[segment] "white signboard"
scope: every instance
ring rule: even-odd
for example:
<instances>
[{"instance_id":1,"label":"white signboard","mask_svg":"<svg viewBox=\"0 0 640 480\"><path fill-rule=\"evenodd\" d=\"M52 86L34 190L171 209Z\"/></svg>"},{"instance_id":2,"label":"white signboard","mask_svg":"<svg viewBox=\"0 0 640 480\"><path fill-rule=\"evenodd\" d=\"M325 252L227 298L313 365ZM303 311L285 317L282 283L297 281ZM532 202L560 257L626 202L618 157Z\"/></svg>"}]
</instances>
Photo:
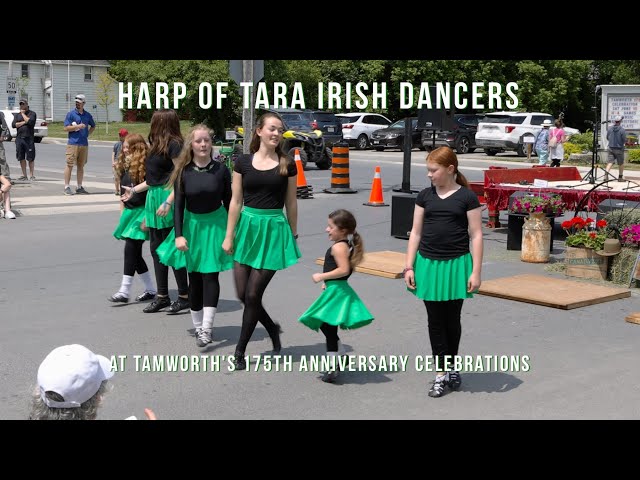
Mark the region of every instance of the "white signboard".
<instances>
[{"instance_id":1,"label":"white signboard","mask_svg":"<svg viewBox=\"0 0 640 480\"><path fill-rule=\"evenodd\" d=\"M548 182L547 180L539 179L534 179L534 181L533 186L536 187L540 188L544 188L548 187Z\"/></svg>"},{"instance_id":2,"label":"white signboard","mask_svg":"<svg viewBox=\"0 0 640 480\"><path fill-rule=\"evenodd\" d=\"M17 94L17 77L7 77L6 92L11 95L13 95Z\"/></svg>"},{"instance_id":3,"label":"white signboard","mask_svg":"<svg viewBox=\"0 0 640 480\"><path fill-rule=\"evenodd\" d=\"M608 94L608 108L607 110L608 118L602 118L603 121L608 120L612 122L614 117L617 115L624 117L621 125L627 130L640 130L640 96L628 95L614 95Z\"/></svg>"}]
</instances>

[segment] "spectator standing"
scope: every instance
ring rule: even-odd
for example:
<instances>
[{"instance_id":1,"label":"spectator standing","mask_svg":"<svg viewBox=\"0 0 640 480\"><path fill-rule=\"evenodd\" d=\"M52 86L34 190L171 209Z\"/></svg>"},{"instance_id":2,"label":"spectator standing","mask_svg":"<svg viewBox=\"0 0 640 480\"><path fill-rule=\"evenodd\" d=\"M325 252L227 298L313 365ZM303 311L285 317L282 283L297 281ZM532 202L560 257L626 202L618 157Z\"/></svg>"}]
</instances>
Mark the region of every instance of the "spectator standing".
<instances>
[{"instance_id":1,"label":"spectator standing","mask_svg":"<svg viewBox=\"0 0 640 480\"><path fill-rule=\"evenodd\" d=\"M614 162L618 163L619 176L617 181L623 181L624 159L624 151L626 140L626 130L621 126L622 116L618 115L614 117L614 125L608 128L607 132L608 150L608 158L606 168L606 172L610 171Z\"/></svg>"},{"instance_id":2,"label":"spectator standing","mask_svg":"<svg viewBox=\"0 0 640 480\"><path fill-rule=\"evenodd\" d=\"M8 132L8 128L3 112L0 111L0 175L4 176L7 180L11 181L10 174L10 170L6 158L6 154L5 149L3 144L5 137Z\"/></svg>"},{"instance_id":3,"label":"spectator standing","mask_svg":"<svg viewBox=\"0 0 640 480\"><path fill-rule=\"evenodd\" d=\"M16 137L15 141L16 151L16 157L20 164L22 171L22 175L19 180L27 180L26 162L29 161L30 180L35 181L34 171L35 149L34 132L37 114L30 110L27 97L19 100L20 112L14 115L11 127L16 128Z\"/></svg>"},{"instance_id":4,"label":"spectator standing","mask_svg":"<svg viewBox=\"0 0 640 480\"><path fill-rule=\"evenodd\" d=\"M88 137L94 130L96 125L91 114L83 109L86 102L86 97L82 93L75 96L75 109L67 113L64 123L64 129L68 134L68 142L66 150L66 165L64 173L64 195L73 195L70 186L71 177L74 165L77 165L77 183L76 194L89 194L82 186L84 174L84 168L88 159Z\"/></svg>"}]
</instances>

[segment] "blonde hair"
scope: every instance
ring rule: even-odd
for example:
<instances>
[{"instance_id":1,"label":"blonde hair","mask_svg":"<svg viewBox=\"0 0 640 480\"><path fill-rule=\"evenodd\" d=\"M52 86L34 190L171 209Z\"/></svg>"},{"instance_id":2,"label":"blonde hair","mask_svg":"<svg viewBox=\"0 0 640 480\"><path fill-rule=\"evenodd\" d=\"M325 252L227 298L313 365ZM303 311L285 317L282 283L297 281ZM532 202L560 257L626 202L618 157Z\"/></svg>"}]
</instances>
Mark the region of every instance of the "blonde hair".
<instances>
[{"instance_id":1,"label":"blonde hair","mask_svg":"<svg viewBox=\"0 0 640 480\"><path fill-rule=\"evenodd\" d=\"M193 152L192 145L196 130L197 131L203 130L208 132L213 144L214 131L204 124L197 124L191 128L186 138L176 164L167 183L166 188L170 188L175 185L177 179L180 179L183 171L186 166L193 161ZM178 183L178 189L182 188L181 187L180 183Z\"/></svg>"}]
</instances>

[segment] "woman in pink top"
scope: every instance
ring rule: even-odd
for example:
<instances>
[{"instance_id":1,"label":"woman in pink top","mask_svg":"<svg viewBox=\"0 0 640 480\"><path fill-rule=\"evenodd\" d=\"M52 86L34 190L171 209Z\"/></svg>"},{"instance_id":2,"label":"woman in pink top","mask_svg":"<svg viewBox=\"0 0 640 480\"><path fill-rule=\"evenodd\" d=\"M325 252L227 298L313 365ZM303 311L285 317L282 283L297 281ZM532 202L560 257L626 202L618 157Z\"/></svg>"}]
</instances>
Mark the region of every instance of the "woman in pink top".
<instances>
[{"instance_id":1,"label":"woman in pink top","mask_svg":"<svg viewBox=\"0 0 640 480\"><path fill-rule=\"evenodd\" d=\"M549 138L549 155L552 162L550 167L560 167L560 164L564 156L564 143L566 140L563 121L559 119L554 122L555 127L550 129ZM553 147L553 137L556 141Z\"/></svg>"}]
</instances>

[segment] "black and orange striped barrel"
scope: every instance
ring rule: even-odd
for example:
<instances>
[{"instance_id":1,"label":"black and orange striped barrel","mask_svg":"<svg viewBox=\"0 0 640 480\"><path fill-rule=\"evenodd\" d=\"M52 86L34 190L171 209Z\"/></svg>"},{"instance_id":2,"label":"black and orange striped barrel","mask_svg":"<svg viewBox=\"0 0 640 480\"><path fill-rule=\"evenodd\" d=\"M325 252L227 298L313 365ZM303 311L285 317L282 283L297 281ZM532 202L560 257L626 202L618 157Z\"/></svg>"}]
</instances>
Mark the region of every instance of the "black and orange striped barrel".
<instances>
[{"instance_id":1,"label":"black and orange striped barrel","mask_svg":"<svg viewBox=\"0 0 640 480\"><path fill-rule=\"evenodd\" d=\"M331 180L331 188L323 190L327 193L357 193L357 190L350 189L349 162L349 148L347 143L341 141L333 145L332 171Z\"/></svg>"}]
</instances>

